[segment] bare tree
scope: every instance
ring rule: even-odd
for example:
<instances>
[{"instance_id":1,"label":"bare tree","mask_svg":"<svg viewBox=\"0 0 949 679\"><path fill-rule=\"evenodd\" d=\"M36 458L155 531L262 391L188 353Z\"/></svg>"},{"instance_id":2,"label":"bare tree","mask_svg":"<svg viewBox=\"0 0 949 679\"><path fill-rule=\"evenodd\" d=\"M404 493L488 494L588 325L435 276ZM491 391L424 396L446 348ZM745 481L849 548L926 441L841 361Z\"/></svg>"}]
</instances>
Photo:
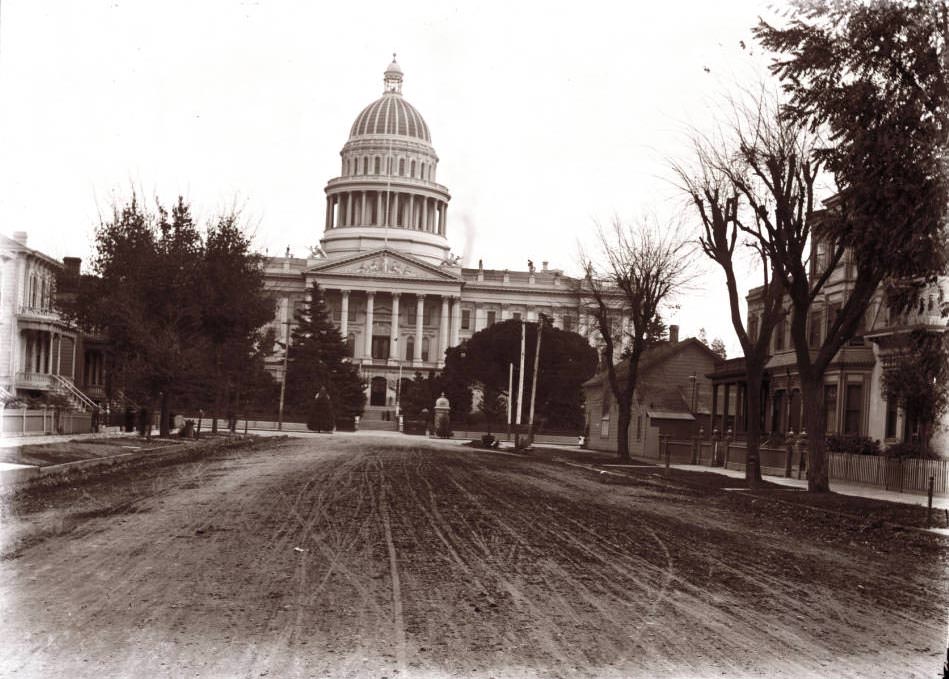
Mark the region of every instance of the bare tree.
<instances>
[{"instance_id":1,"label":"bare tree","mask_svg":"<svg viewBox=\"0 0 949 679\"><path fill-rule=\"evenodd\" d=\"M584 275L580 283L580 294L588 314L593 318L602 343L602 358L611 392L618 404L618 425L617 454L621 460L629 460L629 425L640 360L646 349L662 339L664 332L662 313L675 295L687 282L688 244L678 237L676 227L664 231L644 220L631 226L615 219L609 229L597 228L598 251L594 258L581 251L580 257ZM618 343L625 360L621 370L616 364Z\"/></svg>"},{"instance_id":2,"label":"bare tree","mask_svg":"<svg viewBox=\"0 0 949 679\"><path fill-rule=\"evenodd\" d=\"M782 133L776 111L769 111L762 96L753 107L733 106L734 117L722 137L715 139L693 134L694 157L690 165L672 164L680 184L701 220L699 243L704 254L719 266L724 274L732 324L744 354L747 404L746 430L746 479L751 488L761 484L760 455L765 367L770 355L770 344L774 329L785 316L783 278L776 273L771 254L794 228L769 229L769 224L779 223L790 228L788 220L780 220L768 186L756 173L760 167L769 167L774 181L785 187L789 182L798 190L791 190L781 212L792 215L802 212L792 202L809 195L810 183L805 186L804 175L796 174L788 161L793 155L786 146L795 136L787 131ZM736 248L739 244L746 246L761 273L761 286L754 292L754 308L750 303L747 326L742 316L736 271ZM774 217L768 219L768 204L773 205Z\"/></svg>"}]
</instances>

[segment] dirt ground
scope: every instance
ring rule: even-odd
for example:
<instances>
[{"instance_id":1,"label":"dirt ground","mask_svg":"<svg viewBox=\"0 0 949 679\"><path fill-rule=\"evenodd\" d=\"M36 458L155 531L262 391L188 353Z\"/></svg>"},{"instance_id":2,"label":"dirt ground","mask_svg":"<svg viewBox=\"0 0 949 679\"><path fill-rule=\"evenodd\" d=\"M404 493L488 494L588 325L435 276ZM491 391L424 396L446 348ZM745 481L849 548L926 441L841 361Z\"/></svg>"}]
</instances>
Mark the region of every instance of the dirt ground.
<instances>
[{"instance_id":1,"label":"dirt ground","mask_svg":"<svg viewBox=\"0 0 949 679\"><path fill-rule=\"evenodd\" d=\"M1 677L40 677L936 677L942 670L947 632L946 544L940 536L839 516L804 512L771 498L636 478L605 484L593 472L558 462L413 439L327 436L266 442L174 464L125 470L56 487L35 488L4 498L0 539Z\"/></svg>"}]
</instances>

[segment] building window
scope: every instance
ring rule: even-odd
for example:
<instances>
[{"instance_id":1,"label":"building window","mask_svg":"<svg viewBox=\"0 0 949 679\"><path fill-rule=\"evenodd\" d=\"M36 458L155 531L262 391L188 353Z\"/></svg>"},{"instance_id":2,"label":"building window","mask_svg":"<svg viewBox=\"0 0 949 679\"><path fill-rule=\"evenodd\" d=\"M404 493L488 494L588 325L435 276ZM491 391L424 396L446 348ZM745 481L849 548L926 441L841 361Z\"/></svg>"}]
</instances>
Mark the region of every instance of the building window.
<instances>
[{"instance_id":1,"label":"building window","mask_svg":"<svg viewBox=\"0 0 949 679\"><path fill-rule=\"evenodd\" d=\"M409 305L407 308L407 323L411 325L415 325L417 318L417 308L413 305Z\"/></svg>"},{"instance_id":2,"label":"building window","mask_svg":"<svg viewBox=\"0 0 949 679\"><path fill-rule=\"evenodd\" d=\"M573 331L574 325L574 317L566 313L563 317L563 330L568 331Z\"/></svg>"},{"instance_id":3,"label":"building window","mask_svg":"<svg viewBox=\"0 0 949 679\"><path fill-rule=\"evenodd\" d=\"M374 174L378 175L381 171L381 160L378 156L374 158Z\"/></svg>"},{"instance_id":4,"label":"building window","mask_svg":"<svg viewBox=\"0 0 949 679\"><path fill-rule=\"evenodd\" d=\"M389 357L390 338L387 336L372 336L372 342L371 351L373 359L388 359Z\"/></svg>"},{"instance_id":5,"label":"building window","mask_svg":"<svg viewBox=\"0 0 949 679\"><path fill-rule=\"evenodd\" d=\"M494 324L496 321L496 312L494 311L488 311L487 314L487 323L489 326Z\"/></svg>"},{"instance_id":6,"label":"building window","mask_svg":"<svg viewBox=\"0 0 949 679\"><path fill-rule=\"evenodd\" d=\"M824 385L825 426L825 433L835 433L837 430L836 422L837 402L837 385Z\"/></svg>"},{"instance_id":7,"label":"building window","mask_svg":"<svg viewBox=\"0 0 949 679\"><path fill-rule=\"evenodd\" d=\"M521 313L519 312L515 312L513 313L512 314L512 318L515 320L521 320Z\"/></svg>"},{"instance_id":8,"label":"building window","mask_svg":"<svg viewBox=\"0 0 949 679\"><path fill-rule=\"evenodd\" d=\"M404 177L405 173L405 159L403 158L399 160L399 175Z\"/></svg>"},{"instance_id":9,"label":"building window","mask_svg":"<svg viewBox=\"0 0 949 679\"><path fill-rule=\"evenodd\" d=\"M363 157L362 172L364 175L368 174L368 157Z\"/></svg>"},{"instance_id":10,"label":"building window","mask_svg":"<svg viewBox=\"0 0 949 679\"><path fill-rule=\"evenodd\" d=\"M461 329L468 330L470 329L470 319L471 313L469 309L463 309L461 315Z\"/></svg>"},{"instance_id":11,"label":"building window","mask_svg":"<svg viewBox=\"0 0 949 679\"><path fill-rule=\"evenodd\" d=\"M416 161L412 159L410 167L410 173L412 178L416 178Z\"/></svg>"},{"instance_id":12,"label":"building window","mask_svg":"<svg viewBox=\"0 0 949 679\"><path fill-rule=\"evenodd\" d=\"M408 336L406 340L406 347L404 359L411 360L414 355L414 351L415 343L414 336Z\"/></svg>"},{"instance_id":13,"label":"building window","mask_svg":"<svg viewBox=\"0 0 949 679\"><path fill-rule=\"evenodd\" d=\"M430 345L429 338L425 337L422 340L422 361L429 361Z\"/></svg>"},{"instance_id":14,"label":"building window","mask_svg":"<svg viewBox=\"0 0 949 679\"><path fill-rule=\"evenodd\" d=\"M862 397L862 384L848 384L846 388L846 397L844 421L844 434L859 434L861 429Z\"/></svg>"}]
</instances>

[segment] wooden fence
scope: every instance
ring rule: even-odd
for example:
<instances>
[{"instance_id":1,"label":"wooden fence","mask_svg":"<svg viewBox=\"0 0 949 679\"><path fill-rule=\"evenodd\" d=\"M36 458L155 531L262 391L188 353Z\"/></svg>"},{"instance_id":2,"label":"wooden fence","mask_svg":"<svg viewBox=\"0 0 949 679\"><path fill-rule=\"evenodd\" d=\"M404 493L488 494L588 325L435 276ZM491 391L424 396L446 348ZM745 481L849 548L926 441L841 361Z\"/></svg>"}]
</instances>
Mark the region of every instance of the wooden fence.
<instances>
[{"instance_id":1,"label":"wooden fence","mask_svg":"<svg viewBox=\"0 0 949 679\"><path fill-rule=\"evenodd\" d=\"M57 409L2 409L0 413L0 434L10 436L54 434L71 434L90 433L92 429L92 413L73 412Z\"/></svg>"},{"instance_id":2,"label":"wooden fence","mask_svg":"<svg viewBox=\"0 0 949 679\"><path fill-rule=\"evenodd\" d=\"M933 478L935 495L949 495L949 459L906 459L832 452L828 456L828 474L831 481L845 481L898 492L923 493L928 492L929 478ZM712 466L717 457L718 466L741 471L745 469L746 445L742 442L731 442L726 446L724 441L706 441L668 440L670 464L694 464ZM761 447L760 452L762 474L784 476L790 454L792 476L797 476L800 463L801 450L796 449ZM647 454L646 458L663 462L666 458L663 450L658 449Z\"/></svg>"}]
</instances>

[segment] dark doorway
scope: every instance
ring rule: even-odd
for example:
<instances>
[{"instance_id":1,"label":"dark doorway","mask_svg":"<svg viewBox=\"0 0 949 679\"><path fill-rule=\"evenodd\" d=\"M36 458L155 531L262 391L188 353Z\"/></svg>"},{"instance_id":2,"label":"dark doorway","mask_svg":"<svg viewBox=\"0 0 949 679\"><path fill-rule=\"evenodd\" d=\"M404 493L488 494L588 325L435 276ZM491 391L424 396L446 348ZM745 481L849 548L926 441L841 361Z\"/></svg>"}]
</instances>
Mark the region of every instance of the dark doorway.
<instances>
[{"instance_id":1,"label":"dark doorway","mask_svg":"<svg viewBox=\"0 0 949 679\"><path fill-rule=\"evenodd\" d=\"M386 405L387 385L386 377L375 377L371 379L370 394L370 405L375 406L382 406Z\"/></svg>"}]
</instances>

